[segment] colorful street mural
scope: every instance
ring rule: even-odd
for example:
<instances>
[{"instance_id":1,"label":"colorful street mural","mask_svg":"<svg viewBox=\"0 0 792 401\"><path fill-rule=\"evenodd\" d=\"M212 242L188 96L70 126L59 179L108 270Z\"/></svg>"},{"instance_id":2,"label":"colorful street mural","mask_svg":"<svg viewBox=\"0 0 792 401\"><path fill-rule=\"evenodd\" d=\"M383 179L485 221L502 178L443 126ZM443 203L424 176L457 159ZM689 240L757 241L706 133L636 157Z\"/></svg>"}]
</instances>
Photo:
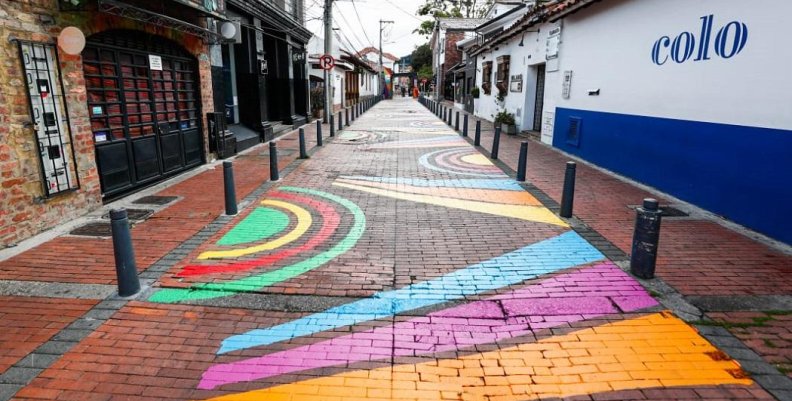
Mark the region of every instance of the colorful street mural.
<instances>
[{"instance_id":1,"label":"colorful street mural","mask_svg":"<svg viewBox=\"0 0 792 401\"><path fill-rule=\"evenodd\" d=\"M364 398L382 400L529 400L592 394L620 390L678 386L731 384L748 385L753 382L743 376L736 362L722 358L717 350L688 325L668 313L652 313L641 316L574 331L485 352L479 352L456 358L441 358L420 363L400 363L397 357L392 366L365 370L354 370L262 389L212 398L216 401L290 400L359 400ZM332 358L346 354L344 346L296 355L291 364L302 365L316 358ZM456 325L465 325L465 319L456 319ZM418 329L414 329L405 337L412 338ZM405 336L393 334L393 339ZM456 343L454 347L468 345Z\"/></svg>"},{"instance_id":2,"label":"colorful street mural","mask_svg":"<svg viewBox=\"0 0 792 401\"><path fill-rule=\"evenodd\" d=\"M752 384L736 362L720 352L690 326L661 308L643 287L577 233L568 230L551 237L441 275L267 327L254 328L222 339L217 352L219 361L204 372L197 389L235 392L210 399L217 401L297 400L534 400L659 387ZM239 291L253 291L293 278L317 268L353 248L365 231L367 221L360 207L347 199L327 192L286 186L270 193L254 210L175 276L200 279L238 273L244 277L223 282L202 282L185 289L163 289L153 295L151 301L166 302L222 297ZM453 177L441 179L342 175L332 182L333 187L401 200L567 228L565 223L478 152L449 136L373 144L378 149L443 148L422 155L417 161L424 169ZM280 268L278 262L303 255L314 255ZM334 242L331 238L346 226L344 237ZM382 140L359 135L360 140Z\"/></svg>"},{"instance_id":3,"label":"colorful street mural","mask_svg":"<svg viewBox=\"0 0 792 401\"><path fill-rule=\"evenodd\" d=\"M491 178L506 177L502 170L493 164L484 156L469 147L465 147L460 149L447 149L435 151L424 155L419 158L419 163L424 167L431 170L447 174L451 174Z\"/></svg>"},{"instance_id":4,"label":"colorful street mural","mask_svg":"<svg viewBox=\"0 0 792 401\"><path fill-rule=\"evenodd\" d=\"M315 343L236 362L215 365L204 374L199 389L212 389L225 384L263 379L278 375L331 366L345 366L356 362L389 359L392 353L396 356L416 356L456 350L506 339L519 337L564 324L621 312L630 312L657 305L656 301L643 290L641 286L612 263L608 262L553 277L501 295L433 312L421 317L362 332L358 332ZM289 363L296 360L303 360L302 364ZM330 353L334 353L333 357L326 357Z\"/></svg>"},{"instance_id":5,"label":"colorful street mural","mask_svg":"<svg viewBox=\"0 0 792 401\"><path fill-rule=\"evenodd\" d=\"M463 139L456 135L443 135L433 138L425 138L409 140L402 140L379 144L371 146L372 149L396 149L413 148L458 147L463 146L467 147L467 142Z\"/></svg>"},{"instance_id":6,"label":"colorful street mural","mask_svg":"<svg viewBox=\"0 0 792 401\"><path fill-rule=\"evenodd\" d=\"M538 200L518 186L507 189L472 189L454 186L455 183L464 184L464 181L451 182L447 180L444 185L438 185L431 187L414 186L403 182L383 182L384 178L378 177L370 177L356 178L342 176L333 183L334 186L351 189L396 199L470 211L543 223L564 227L569 226L551 211L543 206ZM471 164L476 163L474 158Z\"/></svg>"},{"instance_id":7,"label":"colorful street mural","mask_svg":"<svg viewBox=\"0 0 792 401\"><path fill-rule=\"evenodd\" d=\"M279 192L268 193L268 198L260 204L269 207L256 209L218 241L218 245L229 244L237 245L266 240L276 234L271 227L262 229L262 218L268 216L279 216L276 207L290 212L296 220L294 228L275 239L240 248L207 251L198 256L198 260L233 258L276 250L254 258L225 263L188 265L178 273L178 277L200 276L219 273L242 272L252 272L248 276L232 281L199 283L187 288L173 288L161 289L148 299L153 302L170 303L193 299L206 299L227 296L235 292L254 291L298 276L323 265L351 249L364 234L366 223L365 216L359 206L344 198L317 190L284 186L279 188ZM294 255L307 254L328 242L329 238L339 229L341 217L336 208L344 209L353 216L353 223L347 234L325 251L292 264L265 272L260 271ZM321 225L317 230L311 214L305 207L311 208L321 219ZM283 249L287 245L305 237L313 231L312 235L299 246ZM277 223L282 232L287 227L281 222ZM249 231L244 228L256 228Z\"/></svg>"}]
</instances>

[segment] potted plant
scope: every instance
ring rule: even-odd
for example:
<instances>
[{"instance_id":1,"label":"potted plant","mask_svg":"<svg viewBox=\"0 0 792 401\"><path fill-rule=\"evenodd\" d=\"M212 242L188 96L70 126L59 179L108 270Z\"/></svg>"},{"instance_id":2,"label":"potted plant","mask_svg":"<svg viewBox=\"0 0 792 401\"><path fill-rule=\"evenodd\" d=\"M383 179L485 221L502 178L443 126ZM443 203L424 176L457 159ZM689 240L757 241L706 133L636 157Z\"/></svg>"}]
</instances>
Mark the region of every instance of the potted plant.
<instances>
[{"instance_id":1,"label":"potted plant","mask_svg":"<svg viewBox=\"0 0 792 401\"><path fill-rule=\"evenodd\" d=\"M478 99L480 95L480 90L478 87L474 87L470 90L470 94L474 99Z\"/></svg>"},{"instance_id":2,"label":"potted plant","mask_svg":"<svg viewBox=\"0 0 792 401\"><path fill-rule=\"evenodd\" d=\"M494 122L495 126L500 125L502 131L509 135L516 135L517 132L514 114L509 112L504 109L494 116Z\"/></svg>"}]
</instances>

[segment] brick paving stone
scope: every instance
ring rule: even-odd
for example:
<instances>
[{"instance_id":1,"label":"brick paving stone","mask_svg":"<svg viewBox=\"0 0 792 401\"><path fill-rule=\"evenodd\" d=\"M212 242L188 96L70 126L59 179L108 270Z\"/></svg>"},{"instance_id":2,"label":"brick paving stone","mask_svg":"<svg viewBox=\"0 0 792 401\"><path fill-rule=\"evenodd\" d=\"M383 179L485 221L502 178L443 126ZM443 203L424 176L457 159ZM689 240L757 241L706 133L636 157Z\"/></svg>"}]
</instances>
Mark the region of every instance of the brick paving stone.
<instances>
[{"instance_id":1,"label":"brick paving stone","mask_svg":"<svg viewBox=\"0 0 792 401\"><path fill-rule=\"evenodd\" d=\"M78 318L98 302L93 300L61 299L49 298L13 297L1 296L0 301L0 375L8 369L68 325Z\"/></svg>"},{"instance_id":2,"label":"brick paving stone","mask_svg":"<svg viewBox=\"0 0 792 401\"><path fill-rule=\"evenodd\" d=\"M769 363L774 365L783 373L792 379L792 313L788 312L711 312L706 315L717 323L725 326L728 330Z\"/></svg>"}]
</instances>

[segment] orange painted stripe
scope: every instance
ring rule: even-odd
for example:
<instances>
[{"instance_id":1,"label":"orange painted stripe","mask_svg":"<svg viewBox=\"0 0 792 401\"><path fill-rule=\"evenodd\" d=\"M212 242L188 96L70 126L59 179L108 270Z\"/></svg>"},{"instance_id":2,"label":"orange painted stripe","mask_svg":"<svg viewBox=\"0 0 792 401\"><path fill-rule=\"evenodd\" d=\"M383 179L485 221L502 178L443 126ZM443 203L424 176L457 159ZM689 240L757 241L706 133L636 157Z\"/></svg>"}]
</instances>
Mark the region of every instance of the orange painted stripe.
<instances>
[{"instance_id":1,"label":"orange painted stripe","mask_svg":"<svg viewBox=\"0 0 792 401\"><path fill-rule=\"evenodd\" d=\"M660 387L718 385L750 385L752 381L741 376L737 362L710 356L718 351L691 327L669 313L658 313L548 338L495 351L475 354L456 359L443 359L422 363L354 371L252 391L213 398L214 401L290 400L294 401L415 400L430 401L453 400L485 400L518 401L584 395L621 390Z\"/></svg>"},{"instance_id":2,"label":"orange painted stripe","mask_svg":"<svg viewBox=\"0 0 792 401\"><path fill-rule=\"evenodd\" d=\"M384 189L407 193L431 195L453 198L503 204L541 206L541 203L529 193L521 191L495 190L484 189L429 187L420 187L402 184L386 183L382 183L367 181L344 179L339 179L336 181L345 183Z\"/></svg>"}]
</instances>

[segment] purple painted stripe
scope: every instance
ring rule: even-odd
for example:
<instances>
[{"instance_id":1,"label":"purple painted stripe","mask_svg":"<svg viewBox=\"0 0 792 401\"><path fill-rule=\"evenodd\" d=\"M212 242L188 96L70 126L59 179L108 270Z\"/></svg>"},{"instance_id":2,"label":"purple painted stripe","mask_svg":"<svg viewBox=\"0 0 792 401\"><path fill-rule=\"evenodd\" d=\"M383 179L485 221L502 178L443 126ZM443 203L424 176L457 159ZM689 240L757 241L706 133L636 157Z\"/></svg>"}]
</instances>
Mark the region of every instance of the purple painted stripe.
<instances>
[{"instance_id":1,"label":"purple painted stripe","mask_svg":"<svg viewBox=\"0 0 792 401\"><path fill-rule=\"evenodd\" d=\"M633 279L609 261L595 266L556 276L505 294L438 311L389 326L343 336L300 347L246 360L213 366L205 372L199 385L199 389L212 389L225 384L251 381L299 371L332 366L345 366L357 362L387 359L391 356L414 356L457 349L468 346L489 343L528 334L534 331L619 312L628 312L657 305L656 301Z\"/></svg>"}]
</instances>

